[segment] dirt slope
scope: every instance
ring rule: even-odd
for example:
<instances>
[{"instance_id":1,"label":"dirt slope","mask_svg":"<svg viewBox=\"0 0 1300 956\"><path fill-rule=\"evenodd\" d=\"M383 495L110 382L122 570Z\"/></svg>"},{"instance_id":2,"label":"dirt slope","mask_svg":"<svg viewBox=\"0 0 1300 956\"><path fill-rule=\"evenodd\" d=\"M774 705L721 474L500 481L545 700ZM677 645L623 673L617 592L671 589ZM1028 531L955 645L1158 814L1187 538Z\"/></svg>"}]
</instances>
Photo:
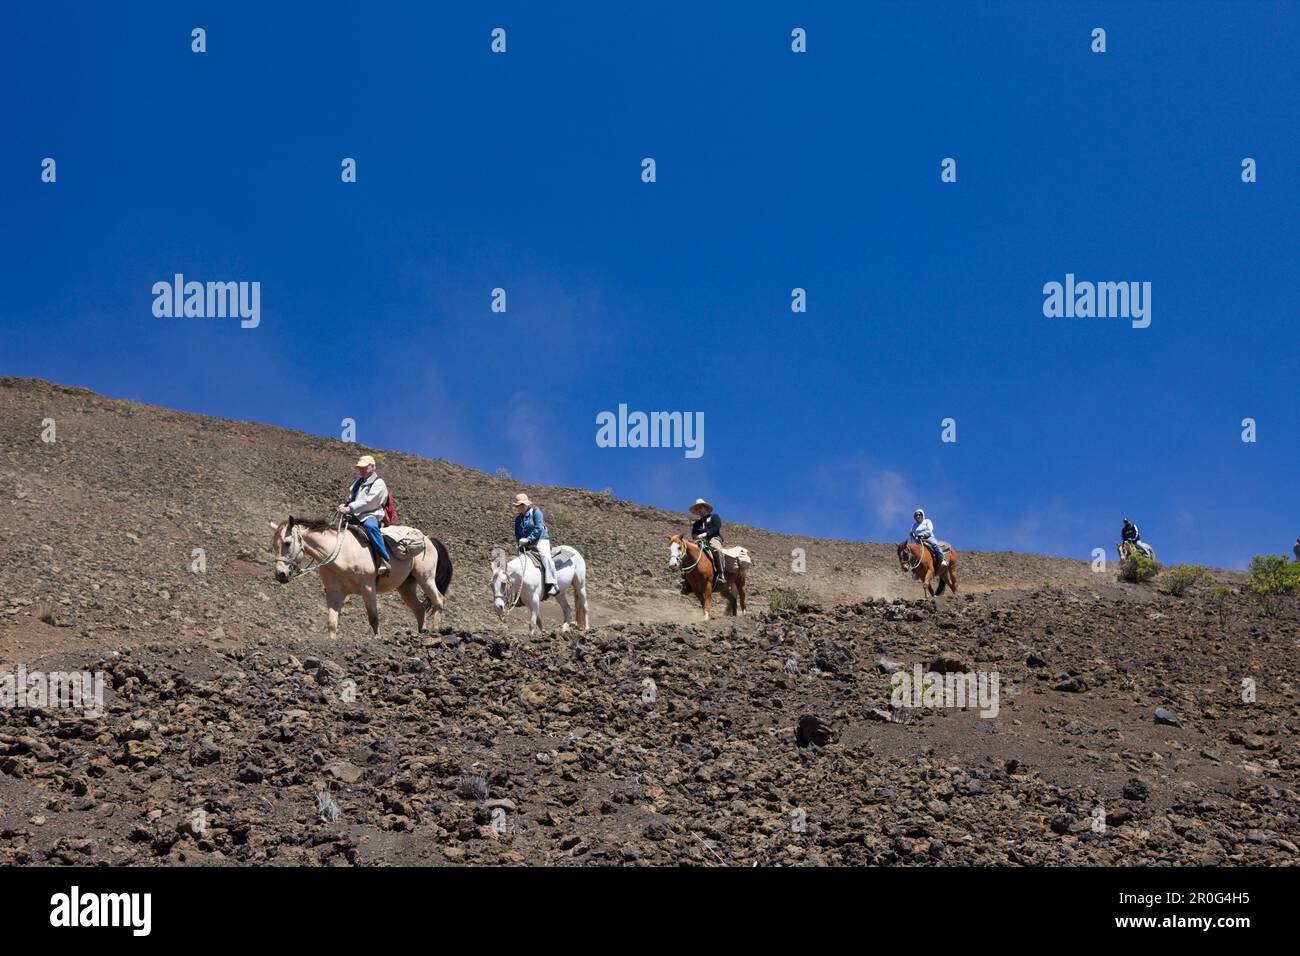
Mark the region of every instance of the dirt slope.
<instances>
[{"instance_id":1,"label":"dirt slope","mask_svg":"<svg viewBox=\"0 0 1300 956\"><path fill-rule=\"evenodd\" d=\"M1093 573L1085 563L1020 554L963 552L962 595L929 605L896 569L891 546L796 538L728 525L755 556L750 617L703 624L666 569L665 533L685 526L686 517L576 489L532 488L439 461L383 452L382 471L397 490L403 519L445 540L457 565L448 614L437 633L417 635L396 596L383 599L381 637L372 639L360 607L348 604L337 642L323 637L324 604L315 581L275 585L265 558L271 523L290 514L323 515L342 495L358 447L259 425L184 415L33 380L0 379L0 470L11 498L0 571L0 674L12 667L101 670L108 675L107 713L100 718L35 708L0 710L0 863L701 863L1294 863L1300 834L1297 692L1290 671L1300 639L1294 607L1271 619L1235 590L1175 598ZM589 634L524 637L519 617L503 628L489 611L486 566L491 548L509 541L512 496L523 489L544 505L560 542L580 548L591 566L594 629ZM889 668L942 659L1000 677L999 714L983 720L974 709L889 709ZM812 714L832 730L824 746L797 747L794 728ZM767 612L775 588L798 590L798 609ZM806 549L807 573L789 570L794 547ZM44 418L56 420L58 441L39 440ZM204 549L206 570L191 572L194 548ZM1179 726L1156 723L1156 707L1172 712ZM1242 679L1255 681L1256 700L1243 701Z\"/></svg>"}]
</instances>

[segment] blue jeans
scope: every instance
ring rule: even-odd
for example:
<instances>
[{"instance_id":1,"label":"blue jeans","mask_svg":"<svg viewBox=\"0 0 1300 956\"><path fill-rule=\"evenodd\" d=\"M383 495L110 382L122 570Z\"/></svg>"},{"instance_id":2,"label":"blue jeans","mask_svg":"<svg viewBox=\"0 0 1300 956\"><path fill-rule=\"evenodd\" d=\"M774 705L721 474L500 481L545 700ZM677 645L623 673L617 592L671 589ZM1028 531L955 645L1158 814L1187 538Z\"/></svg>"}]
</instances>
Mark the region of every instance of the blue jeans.
<instances>
[{"instance_id":1,"label":"blue jeans","mask_svg":"<svg viewBox=\"0 0 1300 956\"><path fill-rule=\"evenodd\" d=\"M380 525L378 519L372 516L367 518L362 522L362 526L366 533L375 552L386 562L391 559L386 546L385 540L380 530Z\"/></svg>"}]
</instances>

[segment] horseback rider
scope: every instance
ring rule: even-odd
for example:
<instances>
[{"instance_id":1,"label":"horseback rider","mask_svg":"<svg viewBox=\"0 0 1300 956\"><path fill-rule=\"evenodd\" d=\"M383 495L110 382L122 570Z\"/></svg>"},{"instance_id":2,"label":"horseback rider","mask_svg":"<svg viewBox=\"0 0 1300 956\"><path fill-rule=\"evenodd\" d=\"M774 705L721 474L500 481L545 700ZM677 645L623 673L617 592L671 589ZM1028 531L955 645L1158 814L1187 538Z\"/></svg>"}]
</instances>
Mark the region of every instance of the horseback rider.
<instances>
[{"instance_id":1,"label":"horseback rider","mask_svg":"<svg viewBox=\"0 0 1300 956\"><path fill-rule=\"evenodd\" d=\"M935 536L932 521L926 517L923 509L917 509L914 513L914 523L909 533L909 539L930 549L936 561L936 570L949 566L949 561Z\"/></svg>"},{"instance_id":2,"label":"horseback rider","mask_svg":"<svg viewBox=\"0 0 1300 956\"><path fill-rule=\"evenodd\" d=\"M362 455L354 466L358 476L351 486L348 503L337 506L338 513L349 516L360 524L368 537L376 562L376 572L379 577L388 573L390 556L380 527L389 493L385 482L377 475L375 459L369 455Z\"/></svg>"},{"instance_id":3,"label":"horseback rider","mask_svg":"<svg viewBox=\"0 0 1300 956\"><path fill-rule=\"evenodd\" d=\"M1144 555L1151 558L1151 550L1149 546L1140 539L1140 533L1136 525L1126 515L1123 519L1123 525L1121 535L1122 542L1127 542L1135 546L1141 550Z\"/></svg>"},{"instance_id":4,"label":"horseback rider","mask_svg":"<svg viewBox=\"0 0 1300 956\"><path fill-rule=\"evenodd\" d=\"M691 535L703 549L707 549L713 562L718 583L725 584L725 556L723 552L722 525L719 516L714 513L713 506L703 499L697 499L688 511L696 517L691 529Z\"/></svg>"},{"instance_id":5,"label":"horseback rider","mask_svg":"<svg viewBox=\"0 0 1300 956\"><path fill-rule=\"evenodd\" d=\"M539 556L543 581L543 599L555 595L558 591L556 584L556 571L552 556L549 535L544 523L544 517L541 509L534 505L526 494L520 493L515 498L516 515L515 522L515 536L521 550L535 550Z\"/></svg>"},{"instance_id":6,"label":"horseback rider","mask_svg":"<svg viewBox=\"0 0 1300 956\"><path fill-rule=\"evenodd\" d=\"M1295 557L1295 561L1300 563L1300 538L1297 538L1295 544L1293 548L1293 553Z\"/></svg>"}]
</instances>

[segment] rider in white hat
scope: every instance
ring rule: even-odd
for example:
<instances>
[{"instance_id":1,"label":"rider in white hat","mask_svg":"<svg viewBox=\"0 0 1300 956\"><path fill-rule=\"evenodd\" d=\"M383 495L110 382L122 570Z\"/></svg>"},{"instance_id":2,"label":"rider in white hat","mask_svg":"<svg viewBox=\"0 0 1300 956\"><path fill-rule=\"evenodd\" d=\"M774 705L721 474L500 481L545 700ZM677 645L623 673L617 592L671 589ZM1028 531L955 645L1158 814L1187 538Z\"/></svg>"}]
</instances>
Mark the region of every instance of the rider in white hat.
<instances>
[{"instance_id":1,"label":"rider in white hat","mask_svg":"<svg viewBox=\"0 0 1300 956\"><path fill-rule=\"evenodd\" d=\"M526 494L520 493L516 497L514 502L517 514L515 520L515 537L520 548L536 550L541 559L543 583L543 599L557 594L555 565L551 553L549 535L544 523L544 517L541 509L534 505Z\"/></svg>"},{"instance_id":2,"label":"rider in white hat","mask_svg":"<svg viewBox=\"0 0 1300 956\"><path fill-rule=\"evenodd\" d=\"M696 518L692 526L691 536L704 547L709 547L711 556L720 583L725 583L725 577L722 532L720 517L714 513L713 506L703 499L697 499L689 510Z\"/></svg>"},{"instance_id":3,"label":"rider in white hat","mask_svg":"<svg viewBox=\"0 0 1300 956\"><path fill-rule=\"evenodd\" d=\"M348 503L337 506L339 513L349 515L361 524L369 540L376 559L376 571L379 576L388 573L390 556L380 529L389 492L384 481L377 475L375 459L369 455L362 455L354 465L358 477L351 486Z\"/></svg>"}]
</instances>

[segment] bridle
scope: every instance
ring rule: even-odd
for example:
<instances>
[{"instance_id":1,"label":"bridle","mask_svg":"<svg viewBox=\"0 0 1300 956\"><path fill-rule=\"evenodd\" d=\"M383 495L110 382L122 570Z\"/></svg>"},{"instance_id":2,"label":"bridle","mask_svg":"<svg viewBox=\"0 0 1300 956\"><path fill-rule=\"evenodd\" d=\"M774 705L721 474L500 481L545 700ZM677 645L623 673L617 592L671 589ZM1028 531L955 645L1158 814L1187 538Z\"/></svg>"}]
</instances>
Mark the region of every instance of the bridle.
<instances>
[{"instance_id":1,"label":"bridle","mask_svg":"<svg viewBox=\"0 0 1300 956\"><path fill-rule=\"evenodd\" d=\"M913 555L907 543L902 544L902 550L899 555L900 565L904 566L907 572L914 573L923 563L920 558ZM915 562L912 561L915 556Z\"/></svg>"},{"instance_id":2,"label":"bridle","mask_svg":"<svg viewBox=\"0 0 1300 956\"><path fill-rule=\"evenodd\" d=\"M510 579L509 568L510 562L503 562L499 568L494 568L491 587L493 594L494 601L499 598L505 602L505 607L502 613L504 619L508 619L514 608L522 606L521 600L528 560L524 553L524 549L519 547L519 558L523 563L518 584L513 599L507 601ZM504 581L504 587L501 586L500 581Z\"/></svg>"},{"instance_id":3,"label":"bridle","mask_svg":"<svg viewBox=\"0 0 1300 956\"><path fill-rule=\"evenodd\" d=\"M694 563L688 567L685 564L685 560L690 557L689 544L684 538L680 538L683 554L683 558L679 560L679 569L684 575L696 569L704 557L704 547L697 545L699 553Z\"/></svg>"},{"instance_id":4,"label":"bridle","mask_svg":"<svg viewBox=\"0 0 1300 956\"><path fill-rule=\"evenodd\" d=\"M337 523L333 529L336 534L336 543L333 553L322 562L304 567L298 563L306 551L304 533L300 524L295 524L289 532L290 553L286 556L277 558L277 563L282 562L288 566L288 580L293 580L333 563L340 555L344 540L344 527L347 522L347 515L339 515Z\"/></svg>"}]
</instances>

